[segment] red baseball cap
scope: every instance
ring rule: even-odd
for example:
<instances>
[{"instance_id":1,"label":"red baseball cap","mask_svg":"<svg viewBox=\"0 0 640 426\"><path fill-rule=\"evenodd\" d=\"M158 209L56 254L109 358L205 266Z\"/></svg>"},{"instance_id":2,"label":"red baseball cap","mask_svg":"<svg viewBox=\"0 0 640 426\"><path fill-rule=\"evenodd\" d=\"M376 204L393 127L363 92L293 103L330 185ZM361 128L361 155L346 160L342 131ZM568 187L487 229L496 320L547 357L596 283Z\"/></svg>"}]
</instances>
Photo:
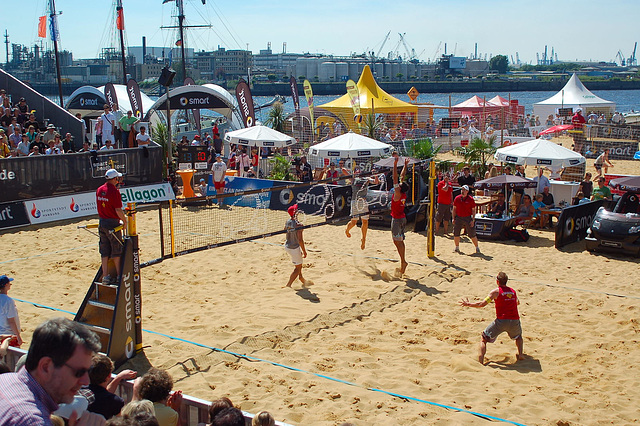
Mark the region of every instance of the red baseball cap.
<instances>
[{"instance_id":1,"label":"red baseball cap","mask_svg":"<svg viewBox=\"0 0 640 426\"><path fill-rule=\"evenodd\" d=\"M297 211L298 209L298 204L294 204L288 208L288 212L291 217L293 217Z\"/></svg>"}]
</instances>

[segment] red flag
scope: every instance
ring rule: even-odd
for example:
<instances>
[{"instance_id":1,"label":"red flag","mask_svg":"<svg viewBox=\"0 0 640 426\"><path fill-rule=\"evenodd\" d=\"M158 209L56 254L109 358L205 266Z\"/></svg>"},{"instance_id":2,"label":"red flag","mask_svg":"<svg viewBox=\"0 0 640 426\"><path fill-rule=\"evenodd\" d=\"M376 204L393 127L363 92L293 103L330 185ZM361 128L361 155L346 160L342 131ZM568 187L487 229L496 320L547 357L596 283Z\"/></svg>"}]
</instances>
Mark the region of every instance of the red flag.
<instances>
[{"instance_id":1,"label":"red flag","mask_svg":"<svg viewBox=\"0 0 640 426\"><path fill-rule=\"evenodd\" d=\"M47 16L42 16L40 18L39 16L38 33L38 37L45 38L46 38Z\"/></svg>"},{"instance_id":2,"label":"red flag","mask_svg":"<svg viewBox=\"0 0 640 426\"><path fill-rule=\"evenodd\" d=\"M124 30L124 21L123 10L122 8L118 8L117 10L117 14L116 25L118 30Z\"/></svg>"},{"instance_id":3,"label":"red flag","mask_svg":"<svg viewBox=\"0 0 640 426\"><path fill-rule=\"evenodd\" d=\"M176 46L182 46L182 40L177 40L175 43Z\"/></svg>"}]
</instances>

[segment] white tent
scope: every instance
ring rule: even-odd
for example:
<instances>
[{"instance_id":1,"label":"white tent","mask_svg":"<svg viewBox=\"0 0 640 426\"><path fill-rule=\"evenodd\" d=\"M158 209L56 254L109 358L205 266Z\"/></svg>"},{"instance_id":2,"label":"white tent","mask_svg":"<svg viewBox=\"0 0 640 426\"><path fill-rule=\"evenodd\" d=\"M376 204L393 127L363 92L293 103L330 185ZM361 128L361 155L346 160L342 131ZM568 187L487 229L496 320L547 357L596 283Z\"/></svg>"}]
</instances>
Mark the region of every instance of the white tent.
<instances>
[{"instance_id":1,"label":"white tent","mask_svg":"<svg viewBox=\"0 0 640 426\"><path fill-rule=\"evenodd\" d=\"M393 146L367 137L350 131L344 134L309 147L309 154L322 157L350 158L367 157L380 157L390 155L393 150Z\"/></svg>"},{"instance_id":2,"label":"white tent","mask_svg":"<svg viewBox=\"0 0 640 426\"><path fill-rule=\"evenodd\" d=\"M547 116L557 114L558 108L571 108L575 111L578 108L582 108L585 117L591 112L611 114L615 111L616 105L614 102L608 101L598 97L588 90L574 73L562 90L551 97L543 101L534 104L533 109L533 113L539 116L543 123Z\"/></svg>"},{"instance_id":3,"label":"white tent","mask_svg":"<svg viewBox=\"0 0 640 426\"><path fill-rule=\"evenodd\" d=\"M524 142L498 149L494 155L498 161L520 165L530 165L548 167L555 169L559 169L565 167L575 166L583 163L587 160L580 154L555 143L544 139L535 139L530 141Z\"/></svg>"},{"instance_id":4,"label":"white tent","mask_svg":"<svg viewBox=\"0 0 640 426\"><path fill-rule=\"evenodd\" d=\"M107 102L104 93L104 87L82 86L74 91L69 97L66 102L66 109L74 115L80 112L83 118L98 118L103 112L103 105ZM126 85L118 84L114 84L119 110L125 116L128 110L133 110L129 98ZM142 107L145 114L154 105L154 101L148 96L141 91Z\"/></svg>"},{"instance_id":5,"label":"white tent","mask_svg":"<svg viewBox=\"0 0 640 426\"><path fill-rule=\"evenodd\" d=\"M284 147L295 144L296 140L294 138L280 132L267 126L259 125L227 132L225 135L224 140L230 143L259 147Z\"/></svg>"}]
</instances>

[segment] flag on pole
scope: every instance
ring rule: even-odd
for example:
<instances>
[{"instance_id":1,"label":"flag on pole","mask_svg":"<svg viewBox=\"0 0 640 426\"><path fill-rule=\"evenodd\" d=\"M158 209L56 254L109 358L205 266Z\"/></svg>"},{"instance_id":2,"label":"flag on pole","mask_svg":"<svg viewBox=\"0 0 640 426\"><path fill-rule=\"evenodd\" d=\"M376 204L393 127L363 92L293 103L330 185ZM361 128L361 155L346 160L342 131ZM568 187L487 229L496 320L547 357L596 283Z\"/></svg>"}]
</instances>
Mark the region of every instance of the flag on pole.
<instances>
[{"instance_id":1,"label":"flag on pole","mask_svg":"<svg viewBox=\"0 0 640 426\"><path fill-rule=\"evenodd\" d=\"M303 87L308 106L310 117L311 123L311 127L312 139L315 143L315 129L314 110L314 106L313 93L311 85L308 80L304 80Z\"/></svg>"},{"instance_id":2,"label":"flag on pole","mask_svg":"<svg viewBox=\"0 0 640 426\"><path fill-rule=\"evenodd\" d=\"M58 31L56 15L52 15L49 22L50 26L50 39L53 41L59 41L59 35Z\"/></svg>"},{"instance_id":3,"label":"flag on pole","mask_svg":"<svg viewBox=\"0 0 640 426\"><path fill-rule=\"evenodd\" d=\"M116 26L118 30L124 31L124 21L123 8L121 7L120 6L117 10Z\"/></svg>"},{"instance_id":4,"label":"flag on pole","mask_svg":"<svg viewBox=\"0 0 640 426\"><path fill-rule=\"evenodd\" d=\"M39 16L38 33L38 37L42 38L46 38L46 29L47 23L46 16L41 16L40 18Z\"/></svg>"},{"instance_id":5,"label":"flag on pole","mask_svg":"<svg viewBox=\"0 0 640 426\"><path fill-rule=\"evenodd\" d=\"M353 111L354 115L354 120L357 124L359 129L361 126L362 118L361 114L360 103L360 97L358 88L355 82L351 79L347 81L346 86L347 91Z\"/></svg>"},{"instance_id":6,"label":"flag on pole","mask_svg":"<svg viewBox=\"0 0 640 426\"><path fill-rule=\"evenodd\" d=\"M182 40L180 39L176 41L175 44L177 46L182 46Z\"/></svg>"}]
</instances>

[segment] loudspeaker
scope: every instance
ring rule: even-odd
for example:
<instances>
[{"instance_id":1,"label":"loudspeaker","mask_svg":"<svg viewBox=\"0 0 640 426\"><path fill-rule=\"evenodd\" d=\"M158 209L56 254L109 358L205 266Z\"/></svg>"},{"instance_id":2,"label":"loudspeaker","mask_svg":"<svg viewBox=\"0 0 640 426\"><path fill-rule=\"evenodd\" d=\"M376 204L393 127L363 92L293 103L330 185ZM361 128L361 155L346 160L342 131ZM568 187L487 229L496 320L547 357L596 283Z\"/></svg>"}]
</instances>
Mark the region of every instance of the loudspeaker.
<instances>
[{"instance_id":1,"label":"loudspeaker","mask_svg":"<svg viewBox=\"0 0 640 426\"><path fill-rule=\"evenodd\" d=\"M162 70L161 75L158 80L158 83L162 86L163 86L167 87L171 85L176 74L176 73L177 72L170 68L166 67L165 66Z\"/></svg>"}]
</instances>

